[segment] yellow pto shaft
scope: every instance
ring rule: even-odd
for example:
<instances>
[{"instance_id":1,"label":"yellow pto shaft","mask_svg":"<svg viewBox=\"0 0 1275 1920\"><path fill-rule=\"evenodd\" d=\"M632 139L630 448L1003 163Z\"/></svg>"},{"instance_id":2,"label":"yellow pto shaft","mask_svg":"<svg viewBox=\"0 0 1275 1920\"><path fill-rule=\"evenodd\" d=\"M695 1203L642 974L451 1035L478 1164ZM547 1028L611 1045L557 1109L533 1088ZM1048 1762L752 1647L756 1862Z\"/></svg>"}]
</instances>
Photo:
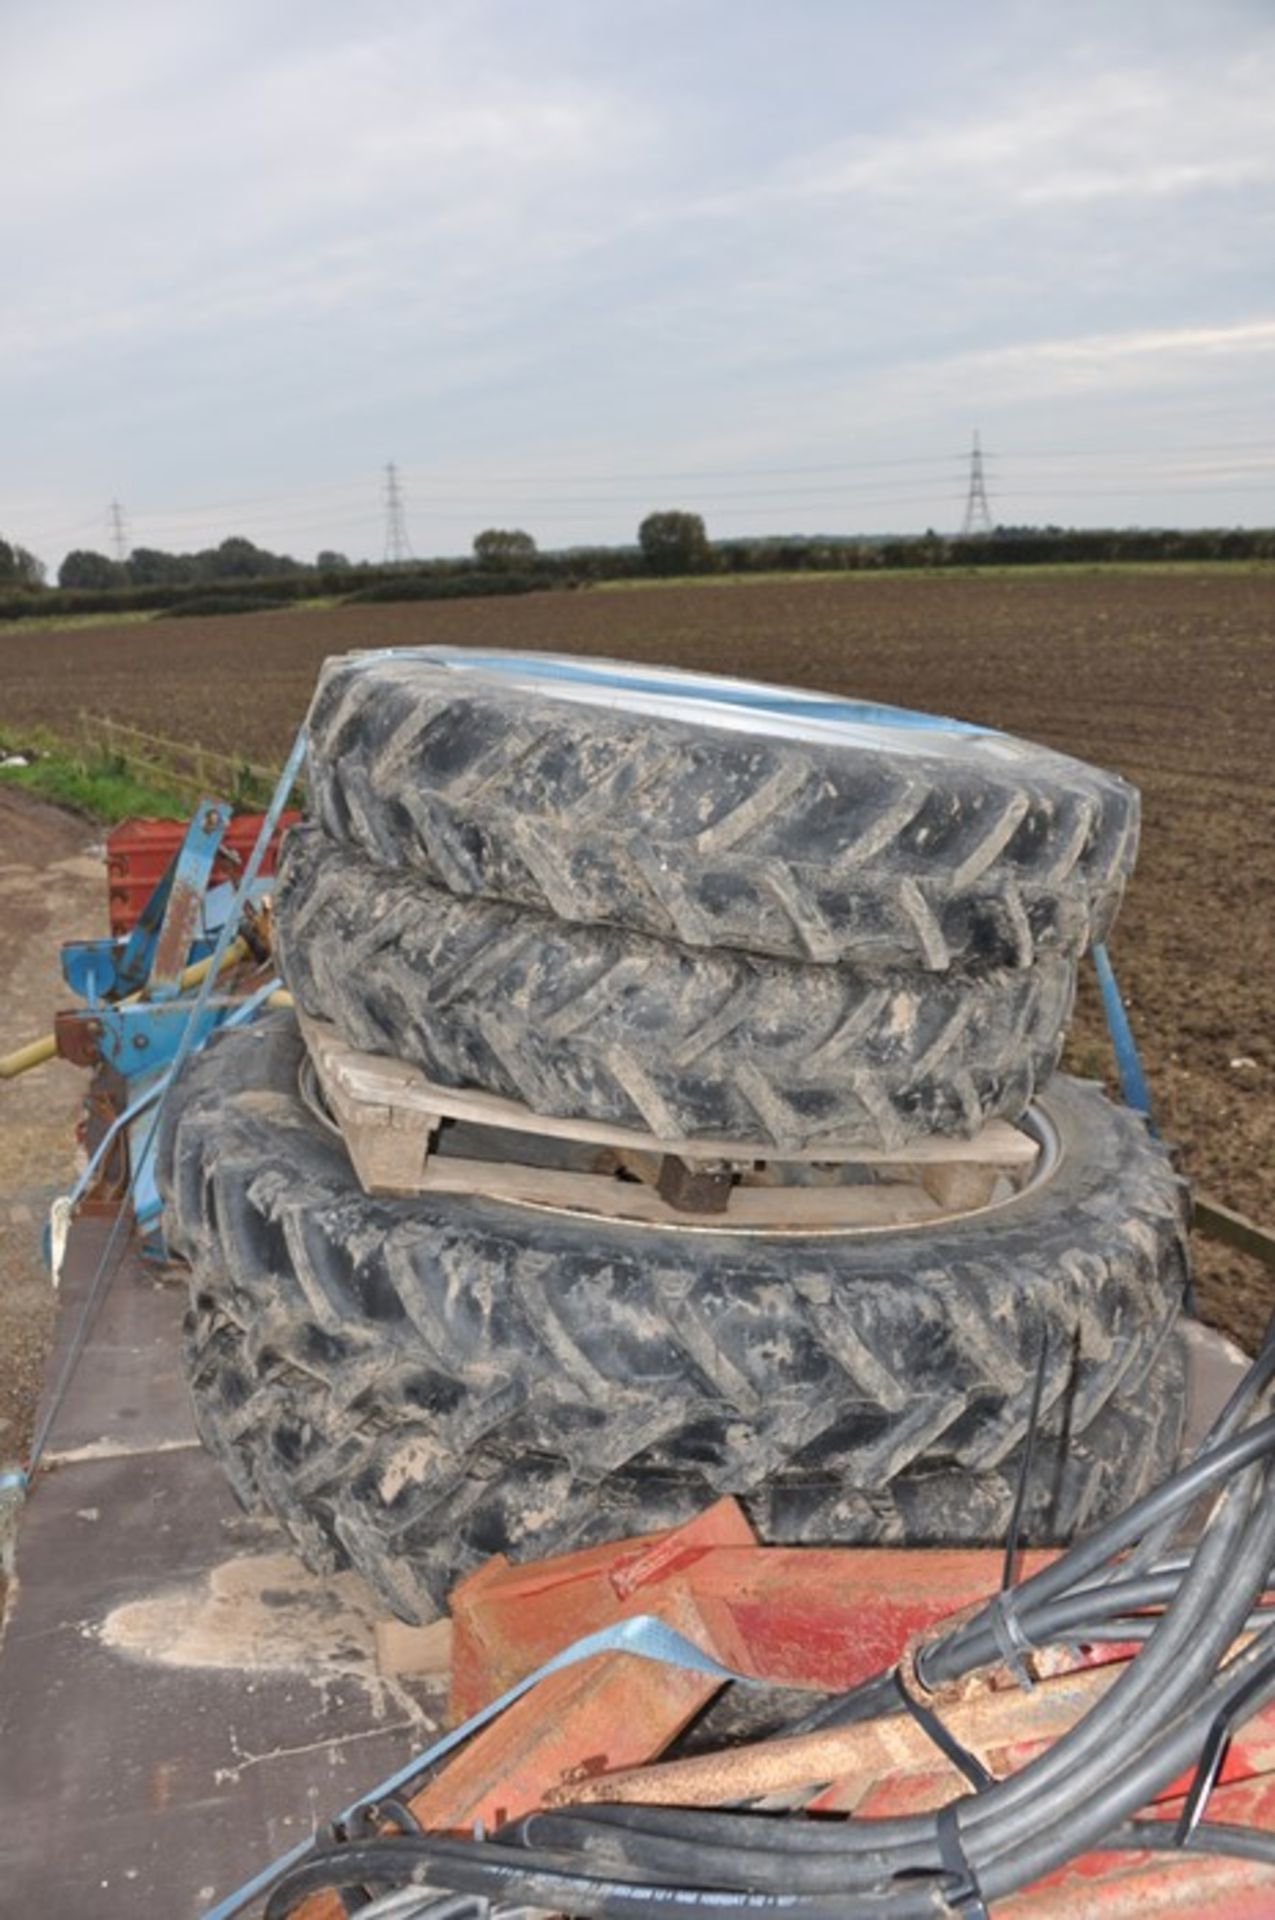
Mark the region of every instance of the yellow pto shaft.
<instances>
[{"instance_id":1,"label":"yellow pto shaft","mask_svg":"<svg viewBox=\"0 0 1275 1920\"><path fill-rule=\"evenodd\" d=\"M0 1079L14 1078L56 1056L56 1041L50 1033L0 1058ZM207 976L211 963L210 956L185 968L179 976L179 986L183 989L197 985ZM243 939L237 937L225 951L219 971L224 971L247 957L249 950ZM123 1004L136 1002L145 996L140 990L125 997Z\"/></svg>"}]
</instances>

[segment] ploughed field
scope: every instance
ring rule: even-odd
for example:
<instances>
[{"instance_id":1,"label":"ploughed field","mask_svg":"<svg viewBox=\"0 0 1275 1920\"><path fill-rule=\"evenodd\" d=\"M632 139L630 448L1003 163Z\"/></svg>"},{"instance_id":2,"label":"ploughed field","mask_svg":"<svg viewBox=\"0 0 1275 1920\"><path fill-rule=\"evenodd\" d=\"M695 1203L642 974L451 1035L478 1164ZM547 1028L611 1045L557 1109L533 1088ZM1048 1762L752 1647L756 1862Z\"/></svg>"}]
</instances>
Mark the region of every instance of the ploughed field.
<instances>
[{"instance_id":1,"label":"ploughed field","mask_svg":"<svg viewBox=\"0 0 1275 1920\"><path fill-rule=\"evenodd\" d=\"M1184 1167L1203 1191L1275 1226L1275 571L1179 570L1120 573L859 577L550 593L535 596L0 634L0 724L72 730L80 708L261 762L281 760L325 654L353 648L433 642L595 653L789 682L982 720L1119 770L1143 789L1143 851L1111 946L1166 1135L1180 1145ZM1275 1304L1275 1273L1203 1241L1196 1244L1201 1312L1251 1346ZM1101 1012L1088 968L1067 1062L1073 1071L1111 1077Z\"/></svg>"}]
</instances>

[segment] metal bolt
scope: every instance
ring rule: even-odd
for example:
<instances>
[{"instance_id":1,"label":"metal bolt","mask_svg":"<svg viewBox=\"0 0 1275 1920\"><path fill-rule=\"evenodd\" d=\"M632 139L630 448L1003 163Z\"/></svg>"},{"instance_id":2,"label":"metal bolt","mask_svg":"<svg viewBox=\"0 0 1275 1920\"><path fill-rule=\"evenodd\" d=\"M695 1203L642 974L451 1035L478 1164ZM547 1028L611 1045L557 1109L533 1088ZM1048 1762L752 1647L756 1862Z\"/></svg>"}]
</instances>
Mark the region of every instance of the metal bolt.
<instances>
[{"instance_id":1,"label":"metal bolt","mask_svg":"<svg viewBox=\"0 0 1275 1920\"><path fill-rule=\"evenodd\" d=\"M132 1043L134 1047L139 1050L145 1050L149 1045L149 1039L144 1033L138 1032L132 1036Z\"/></svg>"}]
</instances>

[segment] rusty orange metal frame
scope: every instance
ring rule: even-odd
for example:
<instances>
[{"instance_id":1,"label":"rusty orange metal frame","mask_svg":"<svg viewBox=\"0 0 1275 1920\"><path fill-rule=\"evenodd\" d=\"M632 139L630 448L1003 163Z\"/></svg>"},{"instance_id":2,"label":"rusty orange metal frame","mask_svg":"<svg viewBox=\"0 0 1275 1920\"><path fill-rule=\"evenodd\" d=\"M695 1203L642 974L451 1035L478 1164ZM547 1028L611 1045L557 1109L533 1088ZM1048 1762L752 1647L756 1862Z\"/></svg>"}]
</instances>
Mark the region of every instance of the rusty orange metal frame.
<instances>
[{"instance_id":1,"label":"rusty orange metal frame","mask_svg":"<svg viewBox=\"0 0 1275 1920\"><path fill-rule=\"evenodd\" d=\"M737 1503L726 1498L680 1528L515 1568L498 1556L461 1584L453 1595L452 1717L463 1720L577 1638L636 1614L654 1614L687 1635L725 1665L783 1687L842 1690L889 1667L940 1621L985 1600L1000 1584L1001 1555L989 1550L761 1548ZM700 1804L804 1786L811 1811L879 1816L933 1809L964 1788L906 1715L800 1740L773 1741L651 1767L721 1684L712 1678L610 1652L549 1677L474 1738L408 1804L427 1830L471 1832L547 1804L621 1798ZM1153 1914L1201 1920L1273 1920L1275 1874L1253 1863L1212 1856L1089 1855L997 1907L997 1920L1139 1920ZM999 1776L1025 1765L1097 1699L1129 1651L1116 1649L1023 1692L1006 1674L980 1684L947 1709L958 1732ZM1267 1709L1237 1735L1205 1817L1275 1828L1275 1709ZM297 1920L342 1920L336 1897L315 1894L300 1907ZM1155 1811L1174 1818L1188 1782L1167 1788ZM1027 1555L1029 1572L1051 1556Z\"/></svg>"}]
</instances>

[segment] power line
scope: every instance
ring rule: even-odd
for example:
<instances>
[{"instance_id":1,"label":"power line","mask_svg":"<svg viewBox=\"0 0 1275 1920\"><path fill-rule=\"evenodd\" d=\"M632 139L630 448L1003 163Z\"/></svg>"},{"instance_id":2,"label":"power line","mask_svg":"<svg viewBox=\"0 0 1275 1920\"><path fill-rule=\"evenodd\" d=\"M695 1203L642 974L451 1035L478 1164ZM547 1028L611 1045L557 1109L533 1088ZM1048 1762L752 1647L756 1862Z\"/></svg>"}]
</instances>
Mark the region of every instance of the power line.
<instances>
[{"instance_id":1,"label":"power line","mask_svg":"<svg viewBox=\"0 0 1275 1920\"><path fill-rule=\"evenodd\" d=\"M785 464L743 461L717 468L582 473L568 469L521 474L406 472L415 497L449 530L470 515L550 518L590 524L624 519L627 503L649 507L664 488L682 493L681 504L734 520L790 510L842 521L850 510L859 523L908 504L958 514L962 504L970 527L985 532L992 524L989 487L996 484L1001 518L1008 499L1028 501L1195 497L1197 514L1212 500L1275 492L1275 444L1269 436L1222 442L1184 441L1139 452L1129 447L985 450L978 433L968 453ZM242 519L253 537L270 539L272 532L337 545L377 526L383 533L386 558L401 563L415 557L406 517L404 469L387 463L379 515L371 521L367 495L344 483L319 483L298 494L266 493L128 515L117 499L106 509L107 544L117 557L126 556L135 535L129 520L144 520L147 537L195 545L216 539L222 519ZM68 542L104 518L27 535L36 547ZM14 521L26 520L28 508L12 510Z\"/></svg>"},{"instance_id":2,"label":"power line","mask_svg":"<svg viewBox=\"0 0 1275 1920\"><path fill-rule=\"evenodd\" d=\"M527 487L538 500L554 487L587 485L590 489L636 482L653 485L720 476L744 481L799 474L862 474L893 467L968 468L969 452L959 454L920 456L883 460L855 460L782 466L750 463L717 468L538 473L477 473L432 478L418 472L410 477L416 494L439 490L454 500L457 478L489 493L494 489ZM982 450L985 476L992 467L1007 460L1014 463L1080 459L1118 462L1122 466L1145 466L1163 474L1166 462L1185 454L1226 455L1242 449L1253 449L1275 462L1275 445L1270 437L1222 445L1199 442L1186 446L1157 448L1140 455L1125 448ZM298 507L307 523L313 523L318 514L305 514L305 503L333 502L319 509L337 515L343 511L338 500L366 497L354 482L308 487L300 500L293 491L204 501L190 506L169 506L144 511L138 516L167 530L177 530L183 520L198 522L210 513L289 504L288 522L298 524ZM1198 474L1244 470L1256 462L1227 460L1225 466L1185 469ZM51 537L96 523L90 521L54 530ZM396 467L401 490L404 469ZM875 483L865 483L861 490L874 489Z\"/></svg>"},{"instance_id":3,"label":"power line","mask_svg":"<svg viewBox=\"0 0 1275 1920\"><path fill-rule=\"evenodd\" d=\"M979 432L975 430L970 454L969 483L961 531L962 537L985 533L990 534L992 530L992 518L986 489L983 458Z\"/></svg>"},{"instance_id":4,"label":"power line","mask_svg":"<svg viewBox=\"0 0 1275 1920\"><path fill-rule=\"evenodd\" d=\"M396 565L405 563L414 558L406 524L404 499L396 465L390 461L385 468L385 547L384 556L387 563Z\"/></svg>"}]
</instances>

